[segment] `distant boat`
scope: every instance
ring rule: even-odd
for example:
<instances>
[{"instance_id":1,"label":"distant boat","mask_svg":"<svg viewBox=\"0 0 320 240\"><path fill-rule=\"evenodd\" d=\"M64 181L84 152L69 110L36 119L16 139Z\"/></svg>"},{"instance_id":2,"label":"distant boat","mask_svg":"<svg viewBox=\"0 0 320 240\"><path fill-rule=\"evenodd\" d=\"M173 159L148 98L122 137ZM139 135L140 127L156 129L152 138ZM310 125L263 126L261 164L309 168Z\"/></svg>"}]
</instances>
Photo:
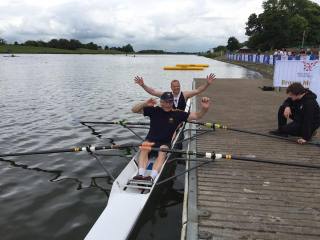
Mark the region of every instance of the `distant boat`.
<instances>
[{"instance_id":1,"label":"distant boat","mask_svg":"<svg viewBox=\"0 0 320 240\"><path fill-rule=\"evenodd\" d=\"M209 66L208 64L176 64L177 67L204 67L202 68L206 67L210 67Z\"/></svg>"},{"instance_id":2,"label":"distant boat","mask_svg":"<svg viewBox=\"0 0 320 240\"><path fill-rule=\"evenodd\" d=\"M196 67L182 66L184 67L180 66L182 67L174 66L166 66L162 69L167 70L202 70L205 68L201 67Z\"/></svg>"},{"instance_id":3,"label":"distant boat","mask_svg":"<svg viewBox=\"0 0 320 240\"><path fill-rule=\"evenodd\" d=\"M20 57L13 54L12 54L10 55L2 56L5 57Z\"/></svg>"}]
</instances>

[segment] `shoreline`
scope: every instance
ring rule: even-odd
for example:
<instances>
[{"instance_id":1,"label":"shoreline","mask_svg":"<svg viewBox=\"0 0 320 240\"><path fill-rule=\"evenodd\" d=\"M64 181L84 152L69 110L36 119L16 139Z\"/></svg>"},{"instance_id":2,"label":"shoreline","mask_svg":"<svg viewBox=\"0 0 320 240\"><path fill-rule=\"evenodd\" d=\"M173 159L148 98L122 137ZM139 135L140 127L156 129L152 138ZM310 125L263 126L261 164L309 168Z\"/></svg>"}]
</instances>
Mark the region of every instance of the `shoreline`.
<instances>
[{"instance_id":1,"label":"shoreline","mask_svg":"<svg viewBox=\"0 0 320 240\"><path fill-rule=\"evenodd\" d=\"M30 54L125 54L125 53L113 50L106 50L98 49L100 50L86 49L82 48L74 50L63 49L53 48L43 47L23 46L17 45L19 46L13 45L1 45L0 48L0 54Z\"/></svg>"},{"instance_id":2,"label":"shoreline","mask_svg":"<svg viewBox=\"0 0 320 240\"><path fill-rule=\"evenodd\" d=\"M0 54L56 54L93 54L116 55L118 54L123 55L194 55L198 53L176 52L165 52L161 53L157 52L125 52L116 50L108 49L107 50L101 49L96 49L98 50L91 49L81 48L73 50L56 48L30 46L16 45L8 44L10 45L0 45Z\"/></svg>"},{"instance_id":3,"label":"shoreline","mask_svg":"<svg viewBox=\"0 0 320 240\"><path fill-rule=\"evenodd\" d=\"M265 79L269 79L271 82L273 79L274 68L273 65L258 64L254 63L244 62L231 61L227 60L225 56L220 56L215 58L208 57L208 58L219 61L227 63L232 64L246 68L257 72L261 74ZM207 57L206 55L205 57Z\"/></svg>"}]
</instances>

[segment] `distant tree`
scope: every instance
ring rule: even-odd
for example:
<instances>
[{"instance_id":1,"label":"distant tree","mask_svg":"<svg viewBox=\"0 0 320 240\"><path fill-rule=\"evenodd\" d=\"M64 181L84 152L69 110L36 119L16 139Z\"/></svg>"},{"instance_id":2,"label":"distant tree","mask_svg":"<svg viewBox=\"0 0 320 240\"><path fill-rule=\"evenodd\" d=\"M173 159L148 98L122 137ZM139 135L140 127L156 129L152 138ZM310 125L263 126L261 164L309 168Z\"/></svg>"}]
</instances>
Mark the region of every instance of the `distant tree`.
<instances>
[{"instance_id":1,"label":"distant tree","mask_svg":"<svg viewBox=\"0 0 320 240\"><path fill-rule=\"evenodd\" d=\"M162 54L166 53L162 50L155 50L151 49L149 50L144 50L138 51L138 53L147 54Z\"/></svg>"},{"instance_id":2,"label":"distant tree","mask_svg":"<svg viewBox=\"0 0 320 240\"><path fill-rule=\"evenodd\" d=\"M82 46L87 49L97 50L98 49L98 45L92 42L89 43Z\"/></svg>"},{"instance_id":3,"label":"distant tree","mask_svg":"<svg viewBox=\"0 0 320 240\"><path fill-rule=\"evenodd\" d=\"M51 39L48 43L48 47L54 48L58 48L59 44L58 40L56 39Z\"/></svg>"},{"instance_id":4,"label":"distant tree","mask_svg":"<svg viewBox=\"0 0 320 240\"><path fill-rule=\"evenodd\" d=\"M250 36L252 35L261 33L262 29L262 25L261 21L255 13L254 13L249 16L248 21L246 24L247 25L245 29L246 29L246 35Z\"/></svg>"},{"instance_id":5,"label":"distant tree","mask_svg":"<svg viewBox=\"0 0 320 240\"><path fill-rule=\"evenodd\" d=\"M288 20L288 35L292 37L291 38L288 44L291 45L298 46L301 41L303 34L304 30L305 32L309 32L310 30L308 21L305 18L298 14L297 14L293 16ZM319 17L320 19L320 14ZM320 24L319 27L320 29Z\"/></svg>"},{"instance_id":6,"label":"distant tree","mask_svg":"<svg viewBox=\"0 0 320 240\"><path fill-rule=\"evenodd\" d=\"M234 37L230 37L228 40L227 44L227 48L229 51L233 51L237 50L241 47L239 41Z\"/></svg>"},{"instance_id":7,"label":"distant tree","mask_svg":"<svg viewBox=\"0 0 320 240\"><path fill-rule=\"evenodd\" d=\"M28 40L23 44L26 46L32 46L37 47L38 45L37 41L29 40Z\"/></svg>"},{"instance_id":8,"label":"distant tree","mask_svg":"<svg viewBox=\"0 0 320 240\"><path fill-rule=\"evenodd\" d=\"M47 43L41 40L39 41L37 41L37 46L40 47L47 47Z\"/></svg>"},{"instance_id":9,"label":"distant tree","mask_svg":"<svg viewBox=\"0 0 320 240\"><path fill-rule=\"evenodd\" d=\"M2 38L0 38L0 45L6 45L6 41Z\"/></svg>"},{"instance_id":10,"label":"distant tree","mask_svg":"<svg viewBox=\"0 0 320 240\"><path fill-rule=\"evenodd\" d=\"M245 47L243 46L248 46L248 41L243 41L245 42L240 43L240 48Z\"/></svg>"},{"instance_id":11,"label":"distant tree","mask_svg":"<svg viewBox=\"0 0 320 240\"><path fill-rule=\"evenodd\" d=\"M251 48L265 50L276 48L293 47L300 45L304 32L306 45L313 46L318 46L320 43L320 5L309 0L267 0L263 2L263 12L258 15L254 13L250 15L246 24L246 35L249 36L248 45Z\"/></svg>"},{"instance_id":12,"label":"distant tree","mask_svg":"<svg viewBox=\"0 0 320 240\"><path fill-rule=\"evenodd\" d=\"M129 44L126 45L122 47L122 51L128 53L134 52L134 51L133 47Z\"/></svg>"},{"instance_id":13,"label":"distant tree","mask_svg":"<svg viewBox=\"0 0 320 240\"><path fill-rule=\"evenodd\" d=\"M122 51L124 50L120 47L111 47L110 50Z\"/></svg>"},{"instance_id":14,"label":"distant tree","mask_svg":"<svg viewBox=\"0 0 320 240\"><path fill-rule=\"evenodd\" d=\"M69 49L72 50L78 49L82 47L83 44L78 40L74 39L71 39L69 43Z\"/></svg>"},{"instance_id":15,"label":"distant tree","mask_svg":"<svg viewBox=\"0 0 320 240\"><path fill-rule=\"evenodd\" d=\"M82 44L79 40L73 39L67 40L69 39L52 39L48 42L41 41L36 41L30 40L26 41L23 45L30 46L46 47L53 48L66 49L71 50L75 50L80 48L93 49L93 50L102 49L102 47L92 42L91 42L87 44Z\"/></svg>"},{"instance_id":16,"label":"distant tree","mask_svg":"<svg viewBox=\"0 0 320 240\"><path fill-rule=\"evenodd\" d=\"M60 39L58 40L58 44L57 48L64 49L69 49L69 44L70 46L69 41L70 40L64 39Z\"/></svg>"},{"instance_id":17,"label":"distant tree","mask_svg":"<svg viewBox=\"0 0 320 240\"><path fill-rule=\"evenodd\" d=\"M227 50L227 47L225 46L220 45L215 48L214 49L215 52L219 52L223 51L223 52Z\"/></svg>"},{"instance_id":18,"label":"distant tree","mask_svg":"<svg viewBox=\"0 0 320 240\"><path fill-rule=\"evenodd\" d=\"M104 48L104 50L108 50L110 48L106 45Z\"/></svg>"},{"instance_id":19,"label":"distant tree","mask_svg":"<svg viewBox=\"0 0 320 240\"><path fill-rule=\"evenodd\" d=\"M20 44L16 41L15 40L14 45L18 45Z\"/></svg>"}]
</instances>

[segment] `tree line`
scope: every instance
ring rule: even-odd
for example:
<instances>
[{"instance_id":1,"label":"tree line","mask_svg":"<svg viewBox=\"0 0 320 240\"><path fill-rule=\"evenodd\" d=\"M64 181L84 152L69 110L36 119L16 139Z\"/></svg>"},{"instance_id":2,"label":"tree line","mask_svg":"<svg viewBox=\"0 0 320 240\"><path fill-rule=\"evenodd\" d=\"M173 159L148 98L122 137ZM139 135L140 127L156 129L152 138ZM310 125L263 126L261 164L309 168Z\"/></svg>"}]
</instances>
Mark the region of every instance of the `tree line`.
<instances>
[{"instance_id":1,"label":"tree line","mask_svg":"<svg viewBox=\"0 0 320 240\"><path fill-rule=\"evenodd\" d=\"M254 13L250 15L246 24L246 35L249 36L248 43L248 47L255 49L268 50L278 48L304 46L302 45L311 46L320 46L320 6L316 3L309 0L268 0L263 3L263 13L258 15Z\"/></svg>"},{"instance_id":2,"label":"tree line","mask_svg":"<svg viewBox=\"0 0 320 240\"><path fill-rule=\"evenodd\" d=\"M80 40L73 39L67 40L69 39L51 39L50 41L46 42L41 40L37 41L31 40L26 41L23 43L14 42L14 45L26 46L41 47L57 48L60 49L75 50L81 48L85 49L98 50L102 50L102 47L92 42L84 44L79 41ZM168 52L163 50L149 49L145 50L141 50L136 52L133 48L131 44L128 44L121 47L112 47L104 46L103 50L114 50L120 52L128 53L147 54L194 54L196 53L176 52ZM5 45L8 43L2 38L0 38L0 45Z\"/></svg>"},{"instance_id":3,"label":"tree line","mask_svg":"<svg viewBox=\"0 0 320 240\"><path fill-rule=\"evenodd\" d=\"M306 46L313 47L320 47L320 5L309 0L267 0L262 3L263 11L261 14L252 13L248 18L246 25L245 32L248 37L248 41L241 43L233 36L228 39L226 46L221 45L213 49L216 51L234 51L246 46L254 50L269 51L269 50L285 48L302 48Z\"/></svg>"},{"instance_id":4,"label":"tree line","mask_svg":"<svg viewBox=\"0 0 320 240\"><path fill-rule=\"evenodd\" d=\"M74 50L82 48L84 49L97 50L102 49L102 47L92 42L86 43L85 44L80 42L79 40L73 39L67 40L69 39L51 39L50 41L46 42L41 40L37 41L33 40L28 40L23 43L19 44L18 42L14 42L14 45L30 46L37 47L42 47L57 48L61 49ZM115 50L128 53L134 52L134 51L133 47L129 44L126 45L121 47L112 47L104 46L104 50ZM0 38L0 45L5 45L8 43L2 38Z\"/></svg>"}]
</instances>

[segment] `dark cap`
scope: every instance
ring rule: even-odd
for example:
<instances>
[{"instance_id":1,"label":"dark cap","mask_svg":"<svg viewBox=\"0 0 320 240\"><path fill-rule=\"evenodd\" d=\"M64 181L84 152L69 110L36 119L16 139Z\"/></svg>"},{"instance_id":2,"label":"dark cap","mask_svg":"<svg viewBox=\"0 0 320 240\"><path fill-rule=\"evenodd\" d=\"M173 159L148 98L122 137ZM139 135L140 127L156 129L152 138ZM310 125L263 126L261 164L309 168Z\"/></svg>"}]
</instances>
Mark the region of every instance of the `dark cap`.
<instances>
[{"instance_id":1,"label":"dark cap","mask_svg":"<svg viewBox=\"0 0 320 240\"><path fill-rule=\"evenodd\" d=\"M164 101L171 102L173 102L174 98L172 93L170 92L165 92L161 95L160 99Z\"/></svg>"}]
</instances>

